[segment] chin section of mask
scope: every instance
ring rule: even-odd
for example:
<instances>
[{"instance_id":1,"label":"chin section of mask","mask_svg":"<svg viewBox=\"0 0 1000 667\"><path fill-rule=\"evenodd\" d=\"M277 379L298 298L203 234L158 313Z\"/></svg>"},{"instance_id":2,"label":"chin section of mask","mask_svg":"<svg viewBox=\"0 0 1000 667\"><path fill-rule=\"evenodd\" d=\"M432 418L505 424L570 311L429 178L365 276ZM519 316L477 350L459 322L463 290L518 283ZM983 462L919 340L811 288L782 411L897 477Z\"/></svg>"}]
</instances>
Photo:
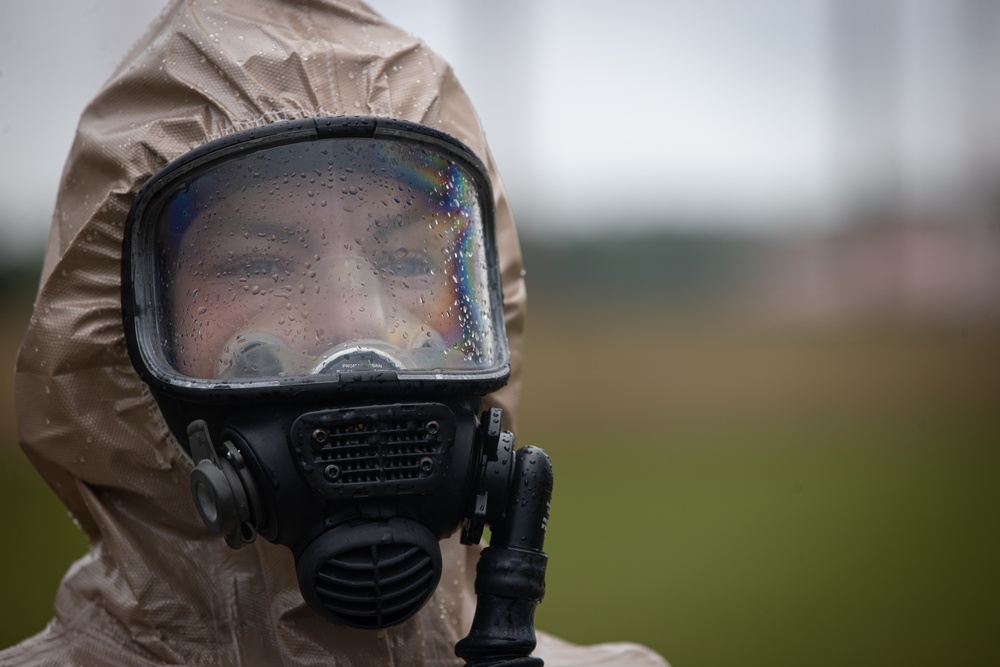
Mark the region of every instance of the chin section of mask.
<instances>
[{"instance_id":1,"label":"chin section of mask","mask_svg":"<svg viewBox=\"0 0 1000 667\"><path fill-rule=\"evenodd\" d=\"M305 550L297 562L296 568L302 595L311 608L326 618L355 627L373 629L395 625L415 614L428 600L438 585L442 570L442 561L439 543L427 528L414 521L399 517L394 517L384 521L341 525L324 533Z\"/></svg>"},{"instance_id":2,"label":"chin section of mask","mask_svg":"<svg viewBox=\"0 0 1000 667\"><path fill-rule=\"evenodd\" d=\"M234 548L242 548L258 535L292 550L300 593L310 609L328 620L360 629L381 629L403 623L427 606L442 578L443 560L439 541L460 531L463 545L479 544L486 524L491 528L490 545L483 550L476 572L477 607L468 636L457 644L454 652L469 665L518 665L540 667L541 660L529 657L535 646L533 614L543 595L547 557L542 550L551 498L552 470L545 452L529 446L515 451L513 434L502 429L502 412L494 407L477 419L470 405L416 402L322 408L298 414L295 408L283 415L252 409L235 414L220 433L222 446L213 446L207 421L197 420L188 426L188 445L197 465L191 477L191 491L204 523Z\"/></svg>"},{"instance_id":3,"label":"chin section of mask","mask_svg":"<svg viewBox=\"0 0 1000 667\"><path fill-rule=\"evenodd\" d=\"M345 342L317 356L296 351L274 335L262 332L238 333L224 347L217 364L217 377L224 379L283 377L323 374L415 370L432 370L439 367L449 352L442 337L435 333L424 338L420 347L402 348L382 340L368 339Z\"/></svg>"},{"instance_id":4,"label":"chin section of mask","mask_svg":"<svg viewBox=\"0 0 1000 667\"><path fill-rule=\"evenodd\" d=\"M358 514L336 526L329 514L326 524L330 527L299 551L296 568L303 597L312 608L325 617L354 627L377 628L395 625L418 611L433 593L440 579L442 565L438 539L456 530L468 499L461 497L474 446L472 424L461 427L456 414L444 405L431 403L320 410L299 416L288 435L292 455L312 492L322 497L327 507Z\"/></svg>"}]
</instances>

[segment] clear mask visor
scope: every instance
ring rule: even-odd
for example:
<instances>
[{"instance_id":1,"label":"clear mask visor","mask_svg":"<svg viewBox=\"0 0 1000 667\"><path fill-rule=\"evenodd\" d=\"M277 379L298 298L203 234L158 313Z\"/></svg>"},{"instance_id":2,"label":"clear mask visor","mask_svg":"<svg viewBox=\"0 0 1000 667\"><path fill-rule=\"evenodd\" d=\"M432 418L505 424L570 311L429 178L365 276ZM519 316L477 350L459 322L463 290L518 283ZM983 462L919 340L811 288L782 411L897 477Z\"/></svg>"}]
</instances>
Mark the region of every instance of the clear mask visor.
<instances>
[{"instance_id":1,"label":"clear mask visor","mask_svg":"<svg viewBox=\"0 0 1000 667\"><path fill-rule=\"evenodd\" d=\"M472 178L463 167L425 147L380 139L343 138L290 144L254 151L197 170L175 184L156 210L156 263L153 306L163 360L173 371L190 378L236 381L362 371L435 371L489 369L497 363L498 354L489 287L482 207Z\"/></svg>"}]
</instances>

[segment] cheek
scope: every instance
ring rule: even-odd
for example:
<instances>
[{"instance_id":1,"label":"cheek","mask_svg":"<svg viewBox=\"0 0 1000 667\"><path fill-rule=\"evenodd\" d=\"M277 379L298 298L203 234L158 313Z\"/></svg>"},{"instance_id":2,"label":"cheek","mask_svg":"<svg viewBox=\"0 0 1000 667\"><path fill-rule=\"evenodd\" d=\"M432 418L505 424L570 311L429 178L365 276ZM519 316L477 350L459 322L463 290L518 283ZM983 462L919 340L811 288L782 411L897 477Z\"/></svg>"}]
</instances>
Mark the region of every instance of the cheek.
<instances>
[{"instance_id":1,"label":"cheek","mask_svg":"<svg viewBox=\"0 0 1000 667\"><path fill-rule=\"evenodd\" d=\"M446 339L450 343L456 342L462 336L462 327L453 304L457 298L457 291L436 287L432 289L419 289L402 291L404 298L397 298L396 302Z\"/></svg>"},{"instance_id":2,"label":"cheek","mask_svg":"<svg viewBox=\"0 0 1000 667\"><path fill-rule=\"evenodd\" d=\"M206 378L216 377L216 365L218 356L223 346L253 315L246 300L238 298L234 299L232 290L202 283L178 293L174 302L174 340L178 370L193 377Z\"/></svg>"},{"instance_id":3,"label":"cheek","mask_svg":"<svg viewBox=\"0 0 1000 667\"><path fill-rule=\"evenodd\" d=\"M438 293L437 298L426 301L429 307L426 315L428 324L450 341L460 338L462 333L462 326L455 310L454 302L457 294L453 292L446 293Z\"/></svg>"}]
</instances>

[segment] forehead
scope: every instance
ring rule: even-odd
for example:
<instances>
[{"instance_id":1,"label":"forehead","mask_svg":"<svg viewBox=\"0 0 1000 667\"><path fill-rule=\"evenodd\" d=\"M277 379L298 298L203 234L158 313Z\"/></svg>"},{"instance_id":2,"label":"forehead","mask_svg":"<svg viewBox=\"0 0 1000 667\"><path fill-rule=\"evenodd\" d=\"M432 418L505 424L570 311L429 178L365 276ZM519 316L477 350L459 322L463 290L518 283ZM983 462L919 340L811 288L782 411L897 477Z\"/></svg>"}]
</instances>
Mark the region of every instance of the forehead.
<instances>
[{"instance_id":1,"label":"forehead","mask_svg":"<svg viewBox=\"0 0 1000 667\"><path fill-rule=\"evenodd\" d=\"M190 233L199 233L209 229L247 236L274 236L358 234L359 238L419 231L433 237L435 228L447 229L449 220L479 218L481 213L474 180L464 168L435 153L414 146L373 139L340 139L298 143L268 148L218 162L186 179L165 204L163 232L177 245Z\"/></svg>"},{"instance_id":2,"label":"forehead","mask_svg":"<svg viewBox=\"0 0 1000 667\"><path fill-rule=\"evenodd\" d=\"M258 275L307 275L313 261L346 255L365 260L364 266L374 272L424 275L434 269L438 278L425 277L420 284L446 281L454 272L446 271L459 259L471 257L486 265L482 231L484 222L473 174L443 156L414 145L398 145L382 140L341 138L268 147L231 156L200 166L176 182L160 210L158 260L163 275L199 280Z\"/></svg>"}]
</instances>

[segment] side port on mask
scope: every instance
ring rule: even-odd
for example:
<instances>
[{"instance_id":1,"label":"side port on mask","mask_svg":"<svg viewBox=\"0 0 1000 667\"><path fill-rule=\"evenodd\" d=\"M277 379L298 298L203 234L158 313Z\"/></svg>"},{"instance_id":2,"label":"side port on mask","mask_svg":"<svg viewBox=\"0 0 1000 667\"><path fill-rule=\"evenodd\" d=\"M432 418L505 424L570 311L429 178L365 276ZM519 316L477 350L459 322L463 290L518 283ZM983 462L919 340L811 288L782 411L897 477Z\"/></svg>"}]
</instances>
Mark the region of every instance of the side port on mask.
<instances>
[{"instance_id":1,"label":"side port on mask","mask_svg":"<svg viewBox=\"0 0 1000 667\"><path fill-rule=\"evenodd\" d=\"M223 535L228 546L235 549L240 548L255 541L263 512L254 481L239 450L228 440L223 443L220 451L212 444L206 422L197 419L188 426L188 434L192 457L197 462L190 479L191 489L196 508L204 523L214 534Z\"/></svg>"},{"instance_id":2,"label":"side port on mask","mask_svg":"<svg viewBox=\"0 0 1000 667\"><path fill-rule=\"evenodd\" d=\"M486 524L492 524L501 518L506 505L506 500L513 480L514 468L514 438L512 432L502 430L502 411L496 407L483 412L477 433L476 444L478 456L476 462L477 468L474 480L474 495L462 523L461 542L467 545L479 544Z\"/></svg>"}]
</instances>

